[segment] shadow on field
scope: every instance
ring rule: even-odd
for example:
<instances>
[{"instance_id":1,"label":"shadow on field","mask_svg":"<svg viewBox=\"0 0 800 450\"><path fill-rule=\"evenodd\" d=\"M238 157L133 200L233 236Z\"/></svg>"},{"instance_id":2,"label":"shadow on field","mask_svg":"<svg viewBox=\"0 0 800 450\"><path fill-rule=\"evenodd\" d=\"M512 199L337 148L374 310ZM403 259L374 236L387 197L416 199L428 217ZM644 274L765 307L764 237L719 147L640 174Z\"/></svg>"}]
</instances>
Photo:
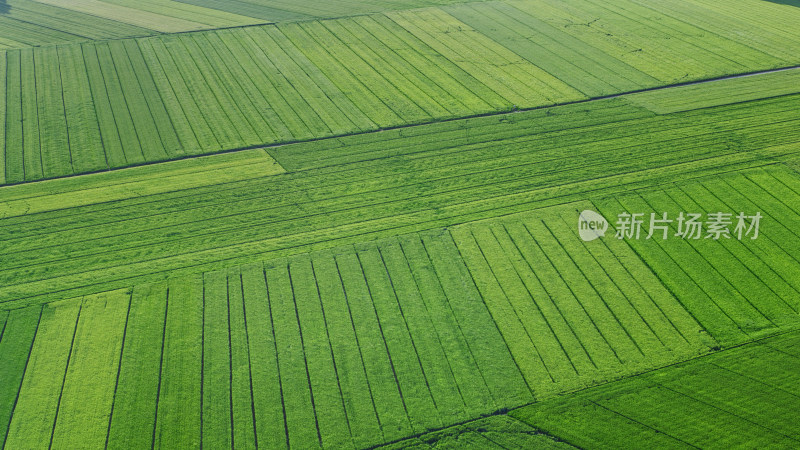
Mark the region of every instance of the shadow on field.
<instances>
[{"instance_id":1,"label":"shadow on field","mask_svg":"<svg viewBox=\"0 0 800 450\"><path fill-rule=\"evenodd\" d=\"M5 14L9 12L10 8L10 7L6 2L6 0L0 0L0 14Z\"/></svg>"},{"instance_id":2,"label":"shadow on field","mask_svg":"<svg viewBox=\"0 0 800 450\"><path fill-rule=\"evenodd\" d=\"M765 0L772 3L787 5L796 7L800 7L800 0Z\"/></svg>"}]
</instances>

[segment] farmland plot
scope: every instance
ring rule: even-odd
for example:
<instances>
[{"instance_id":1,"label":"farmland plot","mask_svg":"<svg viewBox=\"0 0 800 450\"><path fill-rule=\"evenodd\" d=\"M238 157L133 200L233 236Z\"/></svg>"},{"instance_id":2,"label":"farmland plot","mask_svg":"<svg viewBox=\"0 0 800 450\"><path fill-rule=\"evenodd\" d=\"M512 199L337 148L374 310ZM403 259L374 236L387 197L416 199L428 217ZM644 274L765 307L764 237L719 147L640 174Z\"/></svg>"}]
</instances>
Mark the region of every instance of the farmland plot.
<instances>
[{"instance_id":1,"label":"farmland plot","mask_svg":"<svg viewBox=\"0 0 800 450\"><path fill-rule=\"evenodd\" d=\"M666 364L706 351L714 342L657 279L654 273L637 258L626 244L618 242L595 245L581 243L574 222L582 205L535 212L520 219L494 221L454 227L453 236L498 326L528 381L540 390L554 392L576 389L619 374L635 372L654 364Z\"/></svg>"},{"instance_id":2,"label":"farmland plot","mask_svg":"<svg viewBox=\"0 0 800 450\"><path fill-rule=\"evenodd\" d=\"M589 390L562 400L553 400L514 411L511 415L531 425L577 446L600 448L632 448L644 440L659 446L680 447L737 446L769 445L788 448L795 446L799 437L796 422L796 384L798 360L789 354L797 349L797 333L793 332L756 342L641 376Z\"/></svg>"},{"instance_id":3,"label":"farmland plot","mask_svg":"<svg viewBox=\"0 0 800 450\"><path fill-rule=\"evenodd\" d=\"M581 243L573 222L587 201L497 219L341 247L227 269L44 306L9 430L9 442L19 442L22 425L42 441L71 439L57 424L80 416L84 434L119 446L123 437L159 447L172 444L247 445L359 448L394 442L401 448L416 443L402 438L444 428L422 441L497 446L535 442L559 448L560 442L537 434L539 428L582 446L589 414L614 410L644 425L630 431L643 439L654 427L668 430L657 439L687 439L671 430L688 422L675 422L666 412L669 405L684 405L702 417L712 417L708 405L723 400L725 415L754 411L769 421L771 433L792 431L790 404L773 415L769 402L729 400L732 390L704 388L709 372L726 380L755 362L730 357L703 369L688 368L673 376L656 371L622 383L635 391L651 380L658 384L639 397L650 415L632 410L615 387L612 396L584 403L594 389L558 401L547 398L706 354L711 346L735 344L764 333L708 319L706 308L672 285L670 269L661 267L647 244L613 239ZM800 180L785 169L752 169L681 186L688 191L723 183L772 183L773 188L792 189ZM798 315L784 310L796 297L744 297L753 310L746 319L753 323L773 321L783 329L797 328ZM723 248L748 260L765 277L781 277L789 290L792 266L758 258L749 242L730 241ZM776 373L765 378L775 386L752 382L745 387L754 399L768 399L782 389L793 389L791 382ZM448 429L453 424L539 401L512 414L534 429L507 418ZM73 391L79 383L98 397L91 410L73 403ZM776 237L779 221L766 223L762 236L768 248ZM642 190L637 197L651 202L672 189ZM720 301L721 312L736 318L741 305ZM720 281L695 279L696 289L721 289ZM758 204L768 215L781 205L762 196ZM606 215L612 199L592 200ZM41 418L57 421L55 431L37 421ZM74 375L88 369L103 376L78 377ZM19 326L12 311L4 328ZM761 352L773 360L777 354L771 345ZM40 308L24 310L34 323ZM702 427L682 432L702 437ZM614 439L613 435L599 433L591 439ZM613 199L629 206L628 194ZM632 427L630 420L615 419L620 426ZM83 415L58 416L79 408ZM698 254L712 247L693 244ZM551 408L566 413L555 420ZM705 270L696 260L689 267Z\"/></svg>"},{"instance_id":4,"label":"farmland plot","mask_svg":"<svg viewBox=\"0 0 800 450\"><path fill-rule=\"evenodd\" d=\"M799 91L800 69L790 69L754 76L746 76L688 85L666 90L649 91L631 95L627 97L632 103L645 107L659 114L666 114L681 111L704 108L761 98L794 94Z\"/></svg>"},{"instance_id":5,"label":"farmland plot","mask_svg":"<svg viewBox=\"0 0 800 450\"><path fill-rule=\"evenodd\" d=\"M4 0L5 11L2 16L3 25L0 32L0 49L28 47L45 44L87 40L91 39L114 38L147 34L151 30L131 25L38 2L34 0Z\"/></svg>"},{"instance_id":6,"label":"farmland plot","mask_svg":"<svg viewBox=\"0 0 800 450\"><path fill-rule=\"evenodd\" d=\"M9 426L25 370L28 363L33 342L40 320L40 314L42 310L39 306L7 312L5 315L3 333L0 342L0 356L4 363L0 375L2 379L0 395L0 432L3 442L7 440Z\"/></svg>"},{"instance_id":7,"label":"farmland plot","mask_svg":"<svg viewBox=\"0 0 800 450\"><path fill-rule=\"evenodd\" d=\"M75 332L81 304L75 301L65 301L43 307L33 347L27 356L26 373L35 374L23 378L17 394L13 399L15 405L7 431L4 447L47 446L51 441L54 423L56 422L63 384L73 346Z\"/></svg>"},{"instance_id":8,"label":"farmland plot","mask_svg":"<svg viewBox=\"0 0 800 450\"><path fill-rule=\"evenodd\" d=\"M731 345L773 333L779 328L790 326L797 321L800 295L797 274L798 237L796 233L798 180L791 172L779 166L724 175L694 184L683 184L660 191L593 202L608 216L640 209L656 210L677 218L681 212L695 212L705 208L711 213L719 211L762 215L763 228L757 237L752 232L739 241L732 224L732 236L707 239L710 230L704 229L702 238L674 239L632 240L631 245L656 273L670 274L664 281L705 328L723 345ZM668 233L679 233L676 221Z\"/></svg>"},{"instance_id":9,"label":"farmland plot","mask_svg":"<svg viewBox=\"0 0 800 450\"><path fill-rule=\"evenodd\" d=\"M664 446L795 446L800 439L796 380L800 318L800 155L797 8L772 2L688 0L671 8L652 0L356 1L81 0L58 6L53 1L12 0L0 5L0 421L0 447L221 448L524 448L623 447L649 442ZM579 218L588 210L607 226L604 236Z\"/></svg>"},{"instance_id":10,"label":"farmland plot","mask_svg":"<svg viewBox=\"0 0 800 450\"><path fill-rule=\"evenodd\" d=\"M499 334L446 234L426 234L310 254L170 281L45 307L18 401L5 397L14 409L7 445L33 439L66 443L82 432L88 438L105 440L115 448L126 438L144 445L169 446L198 443L201 438L206 445L281 446L367 447L445 426L510 405L522 405L533 399ZM8 336L26 335L15 311ZM92 394L92 402L75 403L75 389ZM39 309L29 313L35 327ZM93 376L77 377L85 370L95 371ZM402 283L405 288L396 294L392 287ZM79 422L82 426L67 426L65 421Z\"/></svg>"},{"instance_id":11,"label":"farmland plot","mask_svg":"<svg viewBox=\"0 0 800 450\"><path fill-rule=\"evenodd\" d=\"M677 174L689 178L759 166L797 154L796 97L790 96L743 104L658 116L615 99L516 114L505 117L487 117L334 140L279 148L273 153L292 173L258 177L258 166L240 182L220 170L208 184L173 190L169 188L146 195L126 196L121 188L109 185L92 192L118 202L90 204L69 199L81 190L57 196L30 194L24 185L5 188L13 207L1 223L8 268L1 275L0 300L7 302L25 299L25 303L41 302L55 283L79 296L100 286L125 288L133 276L137 281L154 280L161 274L181 269L185 273L245 262L252 257L266 258L467 222L582 199L591 194L623 192L637 187L659 185ZM77 207L50 211L56 198ZM80 180L58 180L52 187L80 183ZM19 227L36 219L37 228ZM604 105L618 112L610 116ZM316 156L307 160L306 151Z\"/></svg>"},{"instance_id":12,"label":"farmland plot","mask_svg":"<svg viewBox=\"0 0 800 450\"><path fill-rule=\"evenodd\" d=\"M259 24L361 15L388 10L406 9L449 4L456 0L413 0L367 1L333 0L322 3L310 1L236 0L72 0L68 2L52 0L4 0L2 14L0 18L0 50L76 41L97 40L222 28L232 28Z\"/></svg>"},{"instance_id":13,"label":"farmland plot","mask_svg":"<svg viewBox=\"0 0 800 450\"><path fill-rule=\"evenodd\" d=\"M660 5L623 0L600 4L587 0L564 8L545 0L513 0L506 2L475 2L324 20L315 20L42 47L3 52L5 133L1 183L10 184L246 148L328 138L472 116L547 106L687 82L798 65L797 52L775 54L759 50L746 33L725 33L701 23L659 12ZM717 84L740 101L793 93L795 71ZM778 14L773 6L755 10L746 19L733 9L725 8L719 23L729 20L733 30L756 28ZM788 29L771 25L762 46L794 48L800 43ZM716 105L725 96L709 91L693 100L695 107ZM147 14L163 11L167 0L153 0L140 5ZM657 111L683 111L690 107L677 100ZM664 95L671 98L696 98L688 91ZM793 24L797 10L782 11ZM637 98L647 107L651 92ZM750 8L752 0L736 0L743 7ZM128 8L120 1L103 5ZM687 8L704 8L698 1Z\"/></svg>"},{"instance_id":14,"label":"farmland plot","mask_svg":"<svg viewBox=\"0 0 800 450\"><path fill-rule=\"evenodd\" d=\"M120 2L93 0L72 0L67 4L53 0L35 0L36 2L53 6L57 6L90 16L94 16L148 30L152 32L181 32L225 26L251 24L259 21L240 16L217 12L210 14L203 14L201 8L191 8L176 2L165 0L146 1L134 3L127 1Z\"/></svg>"}]
</instances>

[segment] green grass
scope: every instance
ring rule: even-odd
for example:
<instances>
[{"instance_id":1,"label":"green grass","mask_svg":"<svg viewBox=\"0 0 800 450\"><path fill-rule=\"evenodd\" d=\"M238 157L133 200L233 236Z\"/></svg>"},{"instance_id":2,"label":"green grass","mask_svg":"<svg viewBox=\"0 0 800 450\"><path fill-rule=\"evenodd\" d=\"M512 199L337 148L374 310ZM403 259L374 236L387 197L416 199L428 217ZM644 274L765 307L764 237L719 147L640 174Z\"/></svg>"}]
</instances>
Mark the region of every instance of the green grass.
<instances>
[{"instance_id":1,"label":"green grass","mask_svg":"<svg viewBox=\"0 0 800 450\"><path fill-rule=\"evenodd\" d=\"M93 297L46 305L11 421L8 442L62 442L78 431L99 442L107 435L112 448L128 442L160 446L199 442L201 428L204 444L224 446L264 444L359 448L396 442L395 446L428 445L567 445L541 434L539 428L578 446L617 441L619 434L587 428L598 414L639 439L683 439L702 435L703 429L684 427L680 436L670 431L689 422L675 422L664 411L686 395L700 396L687 406L699 417L713 417L707 405L730 394L703 390L709 383L681 372L674 386L660 380L636 408L615 397L584 403L587 392L561 400L551 397L693 358L715 344L705 333L726 346L735 343L724 323L707 321L695 298L680 295L645 243L612 239L581 244L571 224L588 201L436 230L247 265ZM757 182L793 192L800 182L789 170L771 167L706 178L680 187L688 193L704 186ZM536 428L497 418L451 428L446 427L534 402L544 412L521 416L528 406L512 414ZM790 274L796 267L765 259L752 267L778 276L793 290ZM24 310L36 324L37 308L10 312L0 339L0 352L19 329L14 318ZM749 297L754 309L779 314L780 298ZM769 405L733 403L725 410L740 417L745 408L771 418ZM639 197L650 202L673 190L665 186L640 191ZM722 289L721 280L695 278L697 289ZM662 370L623 381L638 389ZM764 214L791 207L761 198ZM787 430L789 412L781 412L769 426ZM797 314L781 316L781 330L797 327ZM25 359L31 336L29 327L15 361ZM75 403L76 390L93 393L97 401ZM731 241L721 248L741 256L744 242ZM752 385L753 398L774 398L759 385ZM766 223L762 231L765 246L777 237ZM602 213L619 203L596 199ZM629 206L629 193L613 197ZM58 425L79 419L82 427ZM653 427L671 430L651 437ZM696 261L685 266L704 271ZM727 308L743 307L726 301Z\"/></svg>"},{"instance_id":2,"label":"green grass","mask_svg":"<svg viewBox=\"0 0 800 450\"><path fill-rule=\"evenodd\" d=\"M244 305L243 278L238 270L233 270L228 273L228 294L231 364L231 397L233 410L233 446L240 448L256 448L255 421L253 403L252 367L250 354Z\"/></svg>"},{"instance_id":3,"label":"green grass","mask_svg":"<svg viewBox=\"0 0 800 450\"><path fill-rule=\"evenodd\" d=\"M285 172L262 148L246 151L188 159L115 171L93 174L81 177L46 181L34 184L21 184L4 190L4 203L0 214L6 217L13 217L38 212L52 211L66 207L87 206L93 204L133 199L145 195L154 195L194 188L210 184L241 181L251 178L257 178ZM39 199L34 206L30 203L33 198Z\"/></svg>"},{"instance_id":4,"label":"green grass","mask_svg":"<svg viewBox=\"0 0 800 450\"><path fill-rule=\"evenodd\" d=\"M667 90L650 91L632 95L628 97L632 103L645 107L659 114L663 114L717 106L721 104L728 104L736 102L745 102L752 99L793 94L798 92L797 82L799 73L797 69L782 71L755 76L749 76L726 79L705 83L688 85Z\"/></svg>"},{"instance_id":5,"label":"green grass","mask_svg":"<svg viewBox=\"0 0 800 450\"><path fill-rule=\"evenodd\" d=\"M103 150L104 141L101 135L100 127L91 125L98 123L97 112L93 103L93 94L91 90L90 80L86 71L81 46L76 45L58 47L58 58L63 89L63 95L68 136L75 142L69 146L73 162L72 166L76 172L91 172L106 168L107 164Z\"/></svg>"},{"instance_id":6,"label":"green grass","mask_svg":"<svg viewBox=\"0 0 800 450\"><path fill-rule=\"evenodd\" d=\"M9 142L21 142L23 130L22 123L21 90L4 89L5 104L4 109L5 122L4 149L4 177L6 183L18 183L24 181L24 154L22 146L8 145ZM21 52L4 52L4 57L6 64L5 79L7 85L21 85Z\"/></svg>"},{"instance_id":7,"label":"green grass","mask_svg":"<svg viewBox=\"0 0 800 450\"><path fill-rule=\"evenodd\" d=\"M616 442L620 433L593 429L590 418L599 415L639 439L682 440L703 434L702 428L685 428L679 436L670 431L651 436L653 428L684 426L686 421L675 422L662 412L686 395L699 396L688 405L700 417L713 417L706 406L729 394L703 388L709 382L686 377L697 372L680 372L673 387L658 377L677 368L659 370L620 382L637 390L651 379L659 381L635 409L615 397L584 401L594 390L560 399L559 395L691 359L720 344L732 345L727 329L707 321L694 298L682 296L642 242L606 239L582 244L571 225L580 210L593 206L585 201L455 227L316 252L187 277L84 300L77 319L79 301L47 306L14 414L9 442L18 442L22 417L66 411L70 419L57 419L53 440L69 439L58 423L83 416L68 413L79 406L71 400L78 385L114 403L92 402L94 409L81 412L99 422L82 430L100 439L107 428L109 445L118 447L126 437L147 446L155 435L155 444L199 442L201 427L204 445L247 447L266 442L277 445L362 448L389 443L396 447L454 445L498 446L539 444L564 448L560 439L581 446ZM684 191L743 179L795 188L800 182L789 171L770 167L711 177L680 186ZM449 427L534 402L512 414L535 428L501 417ZM753 307L766 312L780 304L768 296L750 297ZM790 280L786 267L765 259L760 268ZM640 191L639 197L650 201L672 190L665 186ZM722 287L719 280L695 278L696 287L703 290ZM781 330L797 328L797 314L782 316ZM725 410L739 415L752 406L733 402ZM774 398L761 387L752 385L753 398ZM788 428L787 413L775 417L773 427ZM744 256L737 248L750 243L728 242L723 248ZM619 203L594 199L602 212ZM51 400L29 405L34 385L38 396ZM775 237L765 223L762 233L765 244ZM621 396L615 382L600 388ZM44 376L41 364L62 368ZM765 215L780 205L761 202ZM13 311L3 336L13 330ZM630 194L614 196L628 206ZM768 406L758 406L757 413L768 416ZM64 311L55 322L50 311ZM118 382L111 376L120 363ZM791 386L783 377L772 382ZM95 376L77 376L89 369ZM40 429L41 441L51 437ZM696 262L685 266L702 271ZM716 368L715 379L726 379ZM541 428L559 439L542 435Z\"/></svg>"},{"instance_id":8,"label":"green grass","mask_svg":"<svg viewBox=\"0 0 800 450\"><path fill-rule=\"evenodd\" d=\"M140 35L150 32L147 29L78 12L30 0L7 0L4 4L8 6L8 10L3 13L3 30L0 34L0 38L5 45L0 49L23 47L62 42L71 42L92 39L113 38Z\"/></svg>"},{"instance_id":9,"label":"green grass","mask_svg":"<svg viewBox=\"0 0 800 450\"><path fill-rule=\"evenodd\" d=\"M231 342L229 322L228 281L224 273L215 272L204 275L203 314L203 394L203 432L204 440L202 444L222 448L232 446L231 399Z\"/></svg>"},{"instance_id":10,"label":"green grass","mask_svg":"<svg viewBox=\"0 0 800 450\"><path fill-rule=\"evenodd\" d=\"M51 421L39 440L66 443L82 432L91 441L108 438L109 447L121 447L126 442L159 446L199 442L201 428L204 445L229 446L279 445L363 448L444 427L510 405L521 405L533 399L479 295L448 233L409 236L355 248L351 246L217 272L150 285L44 307L44 315L22 385L9 436L11 445L31 437L32 427L44 424L28 417L46 415ZM25 329L16 320L17 311L10 314L8 338ZM81 403L74 400L79 388L95 400ZM397 296L392 283L411 279ZM65 412L52 430L56 411ZM415 297L415 307L400 300ZM77 420L82 427L66 427ZM51 310L61 313L54 322ZM38 319L38 308L29 314Z\"/></svg>"},{"instance_id":11,"label":"green grass","mask_svg":"<svg viewBox=\"0 0 800 450\"><path fill-rule=\"evenodd\" d=\"M100 2L74 1L69 4L60 3L53 0L7 0L2 4L7 8L0 19L0 51L5 49L91 40L117 39L126 37L242 26L265 23L282 22L366 14L388 10L405 9L450 4L456 0L401 0L358 2L347 0L334 0L323 4L306 0L302 1L184 0L155 0L140 2L128 0L111 0Z\"/></svg>"},{"instance_id":12,"label":"green grass","mask_svg":"<svg viewBox=\"0 0 800 450\"><path fill-rule=\"evenodd\" d=\"M3 148L4 156L0 165L0 183L5 184L6 182L6 172L5 168L6 162L5 151L6 129L7 124L6 89L3 89L0 94L0 137L0 148ZM5 86L7 78L7 70L0 70L0 85ZM7 67L7 56L5 52L0 53L0 67Z\"/></svg>"},{"instance_id":13,"label":"green grass","mask_svg":"<svg viewBox=\"0 0 800 450\"><path fill-rule=\"evenodd\" d=\"M700 338L701 327L683 310L678 300L657 283L651 283L646 291L639 280L653 279L654 275L648 267L632 255L627 245L614 242L581 244L572 225L580 210L590 209L590 205L572 205L502 220L477 223L453 228L452 233L485 301L520 368L539 399L567 390L572 390L626 373L634 373L654 365L663 365L707 351L713 340Z\"/></svg>"},{"instance_id":14,"label":"green grass","mask_svg":"<svg viewBox=\"0 0 800 450\"><path fill-rule=\"evenodd\" d=\"M167 310L160 368L157 408L153 447L158 448L171 448L178 442L187 446L195 447L200 445L202 415L201 404L202 333L203 305L196 300L202 295L202 280L196 276L171 280L168 287Z\"/></svg>"},{"instance_id":15,"label":"green grass","mask_svg":"<svg viewBox=\"0 0 800 450\"><path fill-rule=\"evenodd\" d=\"M36 82L34 51L30 49L19 50L21 89L21 122L36 126L22 126L22 142L6 142L6 148L16 145L21 147L20 151L24 156L22 160L23 164L25 181L44 178L43 169L44 160L41 152L40 143L41 135L39 131L39 120L37 106L38 98Z\"/></svg>"},{"instance_id":16,"label":"green grass","mask_svg":"<svg viewBox=\"0 0 800 450\"><path fill-rule=\"evenodd\" d=\"M299 319L300 328L303 332L303 339L311 388L314 392L315 408L319 411L318 420L323 447L332 448L350 447L354 444L351 437L349 420L346 414L338 372L335 363L335 357L330 341L325 319L325 312L322 307L321 296L315 276L315 271L310 257L304 256L289 261L289 270L294 289L296 312Z\"/></svg>"},{"instance_id":17,"label":"green grass","mask_svg":"<svg viewBox=\"0 0 800 450\"><path fill-rule=\"evenodd\" d=\"M241 280L244 293L244 307L247 326L247 340L250 353L250 368L254 417L257 441L264 445L269 443L277 448L285 447L286 443L284 407L282 397L282 389L278 370L277 351L273 323L263 267L258 263L241 268ZM274 388L277 382L278 388Z\"/></svg>"},{"instance_id":18,"label":"green grass","mask_svg":"<svg viewBox=\"0 0 800 450\"><path fill-rule=\"evenodd\" d=\"M306 446L314 448L321 446L321 439L309 377L308 364L304 349L303 335L299 325L292 285L286 261L276 261L265 269L277 351L277 357L283 401L288 446Z\"/></svg>"},{"instance_id":19,"label":"green grass","mask_svg":"<svg viewBox=\"0 0 800 450\"><path fill-rule=\"evenodd\" d=\"M36 91L36 98L35 102L38 106L37 126L39 135L40 154L43 173L45 178L51 178L72 173L74 169L68 140L67 121L63 96L63 89L56 47L47 47L33 57Z\"/></svg>"}]
</instances>

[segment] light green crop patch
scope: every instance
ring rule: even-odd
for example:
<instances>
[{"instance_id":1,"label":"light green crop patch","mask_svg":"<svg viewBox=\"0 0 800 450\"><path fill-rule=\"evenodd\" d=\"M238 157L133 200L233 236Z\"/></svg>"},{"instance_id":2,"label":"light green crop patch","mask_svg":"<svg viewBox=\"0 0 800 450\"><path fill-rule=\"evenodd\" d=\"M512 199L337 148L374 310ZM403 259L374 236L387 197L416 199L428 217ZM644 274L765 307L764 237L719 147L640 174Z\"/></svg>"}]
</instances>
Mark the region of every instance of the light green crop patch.
<instances>
[{"instance_id":1,"label":"light green crop patch","mask_svg":"<svg viewBox=\"0 0 800 450\"><path fill-rule=\"evenodd\" d=\"M262 148L238 152L206 156L74 177L4 187L0 187L0 218L5 218L107 202L123 200L138 197L252 179L284 173L284 169Z\"/></svg>"},{"instance_id":2,"label":"light green crop patch","mask_svg":"<svg viewBox=\"0 0 800 450\"><path fill-rule=\"evenodd\" d=\"M666 114L769 98L800 93L800 68L731 78L633 94L625 96L632 104L644 107L658 114Z\"/></svg>"},{"instance_id":3,"label":"light green crop patch","mask_svg":"<svg viewBox=\"0 0 800 450\"><path fill-rule=\"evenodd\" d=\"M68 9L78 12L148 29L159 32L182 32L214 27L224 25L253 23L254 20L243 17L230 16L238 20L231 21L214 20L210 17L205 15L191 14L187 11L182 11L178 14L171 15L161 14L165 11L146 11L148 5L133 7L112 2L103 2L95 0L71 0L67 2L62 2L51 0L36 0L37 2ZM180 2L162 1L164 7L168 8L172 4L181 6ZM199 19L204 21L203 23L194 21Z\"/></svg>"}]
</instances>

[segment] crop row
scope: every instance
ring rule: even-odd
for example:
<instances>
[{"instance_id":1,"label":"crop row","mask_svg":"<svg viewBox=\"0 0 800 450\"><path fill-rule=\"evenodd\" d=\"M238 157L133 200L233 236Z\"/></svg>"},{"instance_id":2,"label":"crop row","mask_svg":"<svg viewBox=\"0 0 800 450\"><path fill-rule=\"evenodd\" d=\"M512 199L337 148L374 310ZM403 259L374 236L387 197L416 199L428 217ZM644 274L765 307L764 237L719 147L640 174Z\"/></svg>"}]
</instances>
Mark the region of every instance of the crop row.
<instances>
[{"instance_id":1,"label":"crop row","mask_svg":"<svg viewBox=\"0 0 800 450\"><path fill-rule=\"evenodd\" d=\"M747 0L734 2L737 6L721 9L698 5L705 2L685 2L676 8L670 8L658 2L621 0L607 1L581 0L568 5L550 0L522 0L499 3L470 3L447 6L442 9L477 31L497 41L590 97L660 85L716 77L771 68L797 65L797 59L783 49L794 48L799 44L781 26L775 26L776 10ZM793 24L797 21L796 11L785 7L783 13ZM747 8L749 15L741 18L738 10ZM753 43L756 34L760 45Z\"/></svg>"},{"instance_id":2,"label":"crop row","mask_svg":"<svg viewBox=\"0 0 800 450\"><path fill-rule=\"evenodd\" d=\"M607 217L615 218L621 212L665 213L675 219L681 211L708 213L722 212L734 214L762 215L758 238L709 240L705 239L643 239L631 240L632 247L655 272L662 275L668 287L701 324L722 344L730 345L773 333L778 329L793 326L800 311L800 289L797 253L800 240L796 225L800 220L797 200L800 195L800 179L782 165L724 175L697 183L682 183L642 195L623 196L594 202ZM677 222L672 222L669 229L670 236L677 232Z\"/></svg>"},{"instance_id":3,"label":"crop row","mask_svg":"<svg viewBox=\"0 0 800 450\"><path fill-rule=\"evenodd\" d=\"M352 243L367 236L392 235L470 221L585 198L588 193L625 191L633 186L658 184L660 179L678 173L699 175L764 164L764 158L793 152L796 140L796 111L790 98L767 100L758 105L725 107L703 119L693 112L631 120L628 127L600 124L572 129L564 122L562 131L525 136L526 122L519 122L520 135L507 140L451 147L448 141L426 138L427 153L418 145L405 148L409 153L288 174L196 187L124 200L8 218L0 224L7 267L3 274L2 301L45 293L57 280L64 289L85 286L87 281L103 282L150 274L155 267L172 270L257 255L296 252L309 245L332 240L331 247L345 239ZM733 147L730 142L731 133L747 137ZM595 126L599 133L586 133ZM380 150L380 141L370 145Z\"/></svg>"},{"instance_id":4,"label":"crop row","mask_svg":"<svg viewBox=\"0 0 800 450\"><path fill-rule=\"evenodd\" d=\"M498 332L447 232L407 236L379 242L206 273L94 296L3 313L0 351L8 377L2 387L0 426L5 448L53 443L65 447L84 445L123 448L134 446L295 447L363 448L443 427L506 407L527 403L534 398Z\"/></svg>"},{"instance_id":5,"label":"crop row","mask_svg":"<svg viewBox=\"0 0 800 450\"><path fill-rule=\"evenodd\" d=\"M42 3L32 0L7 0L3 2L4 9L0 18L0 51L10 48L28 47L41 45L85 40L90 39L116 38L147 34L149 30L139 27Z\"/></svg>"},{"instance_id":6,"label":"crop row","mask_svg":"<svg viewBox=\"0 0 800 450\"><path fill-rule=\"evenodd\" d=\"M762 55L728 35L700 42L690 37L701 29L672 18L664 23L647 18L648 7L622 0L598 6L586 0L587 12L559 8L546 2L477 3L329 20L302 22L13 50L0 53L0 76L6 88L0 106L2 158L0 184L11 184L255 146L318 139L522 108L532 108L681 82L797 64L792 55ZM592 27L557 27L562 20L582 20L597 15L602 21ZM621 30L636 30L622 40L608 36ZM644 31L656 27L658 40ZM156 2L147 2L142 8L160 8ZM756 92L771 84L761 79ZM787 37L778 28L775 37ZM643 51L628 51L639 44Z\"/></svg>"},{"instance_id":7,"label":"crop row","mask_svg":"<svg viewBox=\"0 0 800 450\"><path fill-rule=\"evenodd\" d=\"M793 447L797 445L800 433L796 420L798 360L798 334L794 332L714 354L704 358L586 391L579 394L531 406L512 412L512 416L530 425L579 447L599 447L632 448L642 442L673 448L759 446Z\"/></svg>"},{"instance_id":8,"label":"crop row","mask_svg":"<svg viewBox=\"0 0 800 450\"><path fill-rule=\"evenodd\" d=\"M572 204L567 207L538 211L516 218L462 225L452 229L454 239L497 325L528 382L539 392L560 392L577 389L611 377L635 372L687 358L705 351L714 344L713 339L703 338L703 330L663 286L656 276L625 243L615 240L581 244L575 223L579 213L586 205Z\"/></svg>"},{"instance_id":9,"label":"crop row","mask_svg":"<svg viewBox=\"0 0 800 450\"><path fill-rule=\"evenodd\" d=\"M0 357L5 362L0 397L0 429L5 449L34 444L66 446L90 443L113 448L194 446L363 448L395 441L538 400L544 401L512 413L520 420L582 446L590 439L610 439L622 429L645 436L658 428L658 441L703 436L703 426L675 418L674 408L689 411L690 417L732 425L728 418L756 414L760 428L792 430L793 403L773 404L797 383L778 373L744 381L743 375L772 368L756 361L762 355L792 374L797 370L784 359L800 341L788 335L756 350L745 346L692 364L655 372L573 397L546 400L554 395L691 358L716 344L733 345L731 327L712 308L741 321L733 330L772 322L783 328L796 327L799 289L794 249L800 238L787 226L800 218L791 199L800 196L800 179L785 168L768 166L701 181L593 202L609 218L617 206L663 208L674 213L663 197L670 196L683 208L731 206L723 203L747 196L766 218L758 240L692 244L692 250L667 241L646 243L613 239L613 228L604 239L581 244L575 227L578 211L593 205L582 202L512 216L260 262L252 256L244 266L184 276L77 299L0 312ZM438 438L463 443L494 442L491 426L439 432ZM675 278L665 262L669 257L680 263L693 282ZM710 292L706 299L686 295L675 283ZM732 299L738 282L748 283L752 290ZM597 415L618 427L595 430ZM751 430L751 422L731 428L730 439L741 439L735 430ZM678 189L699 201L694 205L682 202ZM778 331L773 328L746 335L747 339ZM727 278L699 278L711 274L708 265ZM666 259L651 248L667 247ZM720 200L698 194L706 189Z\"/></svg>"}]
</instances>

